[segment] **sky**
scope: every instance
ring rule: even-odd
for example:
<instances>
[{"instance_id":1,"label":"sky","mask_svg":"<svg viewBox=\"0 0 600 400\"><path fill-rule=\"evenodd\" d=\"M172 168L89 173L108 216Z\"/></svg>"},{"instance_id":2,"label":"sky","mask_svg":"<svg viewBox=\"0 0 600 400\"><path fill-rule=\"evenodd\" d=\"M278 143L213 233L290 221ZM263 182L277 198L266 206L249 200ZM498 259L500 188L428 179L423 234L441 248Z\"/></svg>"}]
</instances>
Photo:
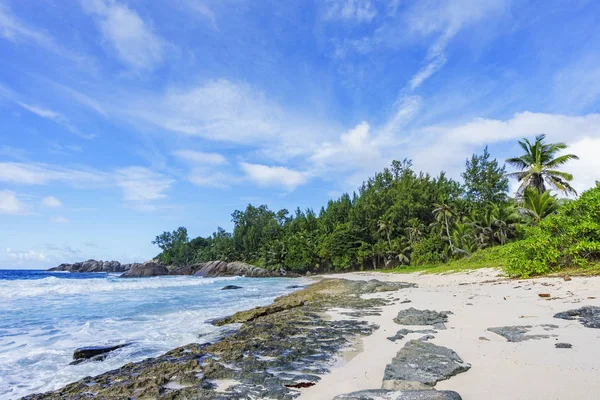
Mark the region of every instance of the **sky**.
<instances>
[{"instance_id":1,"label":"sky","mask_svg":"<svg viewBox=\"0 0 600 400\"><path fill-rule=\"evenodd\" d=\"M573 186L580 192L594 185L600 174L600 1L573 0L175 0L164 2L144 0L0 0L0 268L42 268L91 258L129 262L148 260L159 252L150 242L160 232L186 226L191 237L209 235L219 226L231 230L231 213L249 204L266 204L272 209L320 208L327 200L356 189L360 183L396 159L412 158L415 169L437 174L442 170L458 180L467 157L488 145L492 155L502 161L520 153L516 140L546 133L549 140L566 142L580 159L564 168L575 175Z\"/></svg>"}]
</instances>

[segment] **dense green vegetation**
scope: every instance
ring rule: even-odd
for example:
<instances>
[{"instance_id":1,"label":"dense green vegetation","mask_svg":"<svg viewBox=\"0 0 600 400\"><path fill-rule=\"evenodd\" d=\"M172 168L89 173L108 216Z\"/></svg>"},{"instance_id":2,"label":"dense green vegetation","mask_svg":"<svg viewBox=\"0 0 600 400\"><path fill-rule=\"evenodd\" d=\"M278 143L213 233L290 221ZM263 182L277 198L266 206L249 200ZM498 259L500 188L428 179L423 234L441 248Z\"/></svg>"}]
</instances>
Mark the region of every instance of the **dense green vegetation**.
<instances>
[{"instance_id":1,"label":"dense green vegetation","mask_svg":"<svg viewBox=\"0 0 600 400\"><path fill-rule=\"evenodd\" d=\"M229 233L220 228L210 236L189 240L185 227L161 234L153 242L163 250L158 257L163 263L179 265L218 259L229 261L238 260L249 262L270 269L284 269L302 273L309 271L314 272L377 269L397 269L410 270L424 266L437 266L434 270L473 268L477 266L503 266L510 274L525 276L550 272L566 266L584 266L598 259L600 248L600 188L591 190L572 203L557 199L546 187L565 193L575 193L569 183L573 176L555 169L571 160L578 159L575 155L555 155L567 147L562 143L548 144L542 134L533 143L525 139L519 143L525 154L506 160L520 171L507 174L504 166L491 158L487 148L467 159L462 183L448 178L443 172L436 176L414 171L409 160L392 162L390 167L370 178L352 195L346 194L322 207L319 211L296 209L292 214L287 210L272 211L265 205L258 206L248 205L244 211L237 210L232 214L233 232ZM509 177L516 177L521 183L516 199L508 197Z\"/></svg>"}]
</instances>

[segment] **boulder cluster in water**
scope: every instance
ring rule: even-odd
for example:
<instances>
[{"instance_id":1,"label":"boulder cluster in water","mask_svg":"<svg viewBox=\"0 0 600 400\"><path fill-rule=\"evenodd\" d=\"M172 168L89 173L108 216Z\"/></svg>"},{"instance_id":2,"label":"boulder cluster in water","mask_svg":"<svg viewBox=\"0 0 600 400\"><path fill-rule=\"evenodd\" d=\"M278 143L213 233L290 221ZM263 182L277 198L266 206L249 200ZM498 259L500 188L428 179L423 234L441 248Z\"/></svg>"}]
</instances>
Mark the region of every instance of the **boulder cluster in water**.
<instances>
[{"instance_id":1,"label":"boulder cluster in water","mask_svg":"<svg viewBox=\"0 0 600 400\"><path fill-rule=\"evenodd\" d=\"M122 264L117 261L103 261L90 260L71 264L62 264L57 267L52 268L48 271L87 272L123 273L122 277L126 278L131 277L147 277L171 275L190 275L206 277L244 276L249 277L297 277L297 274L287 272L283 270L275 271L270 271L242 262L236 262L212 261L177 267L168 267L154 261L150 261L143 263Z\"/></svg>"}]
</instances>

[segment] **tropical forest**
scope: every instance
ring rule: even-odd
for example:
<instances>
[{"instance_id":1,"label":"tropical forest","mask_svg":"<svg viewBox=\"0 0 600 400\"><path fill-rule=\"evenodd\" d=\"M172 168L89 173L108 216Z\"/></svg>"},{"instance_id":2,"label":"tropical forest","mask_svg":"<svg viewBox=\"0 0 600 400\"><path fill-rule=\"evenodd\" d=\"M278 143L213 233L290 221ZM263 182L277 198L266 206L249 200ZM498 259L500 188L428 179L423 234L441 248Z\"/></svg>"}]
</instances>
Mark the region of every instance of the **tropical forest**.
<instances>
[{"instance_id":1,"label":"tropical forest","mask_svg":"<svg viewBox=\"0 0 600 400\"><path fill-rule=\"evenodd\" d=\"M569 153L565 143L549 143L543 134L533 140L525 139L518 142L522 152L504 163L492 158L486 146L482 154L474 154L466 161L461 181L451 179L442 171L436 176L414 170L410 160L393 161L389 167L366 180L355 192L330 201L320 209L272 210L266 205L248 205L245 209L232 212L233 233L219 228L210 236L190 239L184 226L157 236L153 242L163 251L156 257L166 265L185 265L213 260L244 261L267 269L311 273L358 270L439 271L487 266L504 268L510 276L526 277L563 271L596 272L600 264L600 186L578 194L570 184L574 176L560 170L564 165L577 160L577 155ZM509 194L510 179L519 184L515 194Z\"/></svg>"}]
</instances>

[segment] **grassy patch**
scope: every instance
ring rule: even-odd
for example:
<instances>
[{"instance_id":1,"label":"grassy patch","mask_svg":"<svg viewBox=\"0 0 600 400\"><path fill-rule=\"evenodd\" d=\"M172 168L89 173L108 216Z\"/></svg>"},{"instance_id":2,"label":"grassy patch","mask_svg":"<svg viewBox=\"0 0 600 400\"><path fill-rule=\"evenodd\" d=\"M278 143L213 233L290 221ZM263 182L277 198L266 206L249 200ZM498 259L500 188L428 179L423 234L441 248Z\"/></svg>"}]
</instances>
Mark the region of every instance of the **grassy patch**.
<instances>
[{"instance_id":1,"label":"grassy patch","mask_svg":"<svg viewBox=\"0 0 600 400\"><path fill-rule=\"evenodd\" d=\"M434 274L439 273L458 272L483 268L504 268L506 264L506 256L511 250L512 244L494 247L478 251L468 257L442 264L418 266L407 266L399 267L394 269L386 270L383 272L398 273L407 273L420 272Z\"/></svg>"}]
</instances>

